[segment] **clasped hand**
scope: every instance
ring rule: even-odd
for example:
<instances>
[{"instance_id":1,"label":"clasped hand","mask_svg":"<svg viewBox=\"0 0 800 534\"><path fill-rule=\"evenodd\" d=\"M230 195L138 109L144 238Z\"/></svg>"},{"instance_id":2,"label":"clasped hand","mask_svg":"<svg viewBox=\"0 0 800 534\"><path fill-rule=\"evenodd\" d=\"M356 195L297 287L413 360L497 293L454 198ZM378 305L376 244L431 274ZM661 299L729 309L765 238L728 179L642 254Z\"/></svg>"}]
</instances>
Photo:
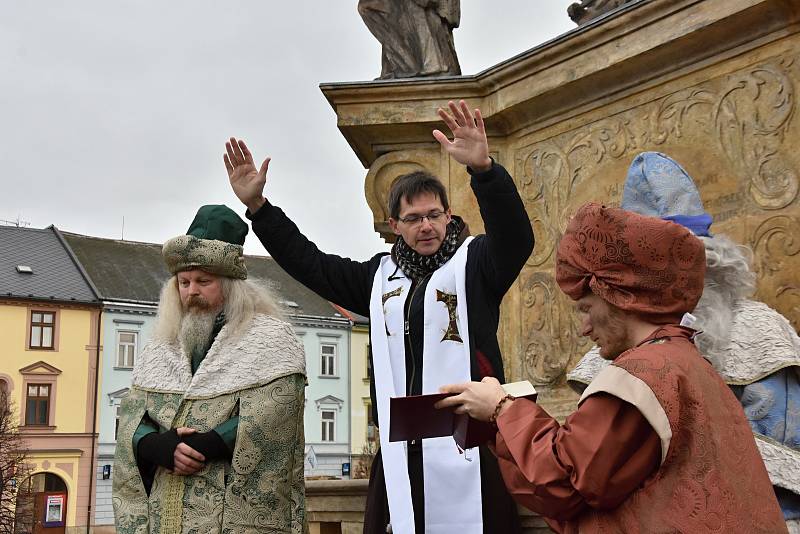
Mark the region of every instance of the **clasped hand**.
<instances>
[{"instance_id":1,"label":"clasped hand","mask_svg":"<svg viewBox=\"0 0 800 534\"><path fill-rule=\"evenodd\" d=\"M172 473L178 475L193 475L205 467L205 457L199 452L195 450L185 443L181 442L176 447L174 453L174 468ZM176 429L179 438L188 435L196 433L196 429L185 427L180 427Z\"/></svg>"}]
</instances>

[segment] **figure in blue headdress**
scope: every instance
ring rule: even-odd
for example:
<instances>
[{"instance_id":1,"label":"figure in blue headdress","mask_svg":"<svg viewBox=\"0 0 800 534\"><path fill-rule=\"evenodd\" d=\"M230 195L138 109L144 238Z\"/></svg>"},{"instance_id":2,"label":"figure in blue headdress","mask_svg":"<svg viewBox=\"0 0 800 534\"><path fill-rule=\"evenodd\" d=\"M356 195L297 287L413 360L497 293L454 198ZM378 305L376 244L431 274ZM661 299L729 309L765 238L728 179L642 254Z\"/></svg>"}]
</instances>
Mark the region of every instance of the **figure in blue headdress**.
<instances>
[{"instance_id":1,"label":"figure in blue headdress","mask_svg":"<svg viewBox=\"0 0 800 534\"><path fill-rule=\"evenodd\" d=\"M800 533L800 337L785 317L765 304L750 299L755 290L756 277L751 268L752 253L749 248L736 243L724 236L710 234L712 217L704 210L698 189L689 175L678 163L662 153L644 152L635 157L629 169L623 192L622 208L645 215L671 220L688 228L703 240L706 250L707 267L703 294L693 314L696 320L691 326L701 332L696 338L697 346L731 388L741 403L754 433L790 531ZM595 346L567 376L568 383L580 392L608 362L601 358Z\"/></svg>"}]
</instances>

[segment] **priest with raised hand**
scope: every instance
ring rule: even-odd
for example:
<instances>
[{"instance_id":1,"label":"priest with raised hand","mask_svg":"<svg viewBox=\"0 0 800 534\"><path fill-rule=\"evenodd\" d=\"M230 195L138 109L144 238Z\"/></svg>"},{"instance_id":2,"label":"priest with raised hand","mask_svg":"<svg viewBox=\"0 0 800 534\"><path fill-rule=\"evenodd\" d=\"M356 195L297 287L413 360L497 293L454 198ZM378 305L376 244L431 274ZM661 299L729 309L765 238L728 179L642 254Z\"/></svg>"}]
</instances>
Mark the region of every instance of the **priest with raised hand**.
<instances>
[{"instance_id":1,"label":"priest with raised hand","mask_svg":"<svg viewBox=\"0 0 800 534\"><path fill-rule=\"evenodd\" d=\"M243 142L232 138L223 156L233 190L248 209L254 231L272 257L289 274L327 300L371 319L371 403L379 425L381 447L372 465L364 528L365 534L452 534L515 534L520 528L515 506L503 484L496 460L485 446L471 452L472 461L465 461L450 437L390 443L390 397L434 393L444 384L489 376L505 379L497 334L501 300L518 275L533 248L533 233L526 210L509 173L489 156L489 148L482 115L462 102L449 104L449 111L439 110L439 115L452 132L452 140L436 129L432 134L447 154L466 167L487 233L472 237L463 219L451 213L446 188L436 176L420 171L397 177L390 188L388 202L389 223L397 238L390 254L378 254L364 262L321 252L276 205L263 196L269 159L257 171L252 155Z\"/></svg>"}]
</instances>

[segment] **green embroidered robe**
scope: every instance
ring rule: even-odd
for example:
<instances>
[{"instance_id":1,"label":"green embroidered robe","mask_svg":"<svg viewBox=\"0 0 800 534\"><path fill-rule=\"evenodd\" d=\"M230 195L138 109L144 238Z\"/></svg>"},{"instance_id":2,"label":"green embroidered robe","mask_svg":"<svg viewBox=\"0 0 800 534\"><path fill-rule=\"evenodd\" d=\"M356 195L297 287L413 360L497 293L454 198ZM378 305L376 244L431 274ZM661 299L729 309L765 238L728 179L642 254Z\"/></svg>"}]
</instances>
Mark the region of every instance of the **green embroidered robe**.
<instances>
[{"instance_id":1,"label":"green embroidered robe","mask_svg":"<svg viewBox=\"0 0 800 534\"><path fill-rule=\"evenodd\" d=\"M303 471L304 451L303 418L305 375L304 349L288 324L268 316L258 315L244 333L232 337L230 324L222 328L197 371L192 376L190 360L180 346L158 342L149 343L137 361L129 394L122 402L113 481L113 501L118 534L173 533L273 533L299 534L305 530L305 501ZM145 491L133 452L133 436L145 413L162 428L188 426L205 433L238 414L239 420L232 461L210 462L194 476L174 476L161 467L157 470L149 497Z\"/></svg>"},{"instance_id":2,"label":"green embroidered robe","mask_svg":"<svg viewBox=\"0 0 800 534\"><path fill-rule=\"evenodd\" d=\"M215 318L211 335L206 347L202 348L195 348L190 355L191 371L192 375L194 375L205 358L214 340L226 323L226 319L224 313L220 312ZM238 415L216 426L214 430L221 438L232 454L235 446L235 440L238 427ZM164 432L168 429L161 428L150 420L149 417L144 417L134 434L133 441L133 446L134 456L138 458L138 445L141 439L147 435L154 432Z\"/></svg>"}]
</instances>

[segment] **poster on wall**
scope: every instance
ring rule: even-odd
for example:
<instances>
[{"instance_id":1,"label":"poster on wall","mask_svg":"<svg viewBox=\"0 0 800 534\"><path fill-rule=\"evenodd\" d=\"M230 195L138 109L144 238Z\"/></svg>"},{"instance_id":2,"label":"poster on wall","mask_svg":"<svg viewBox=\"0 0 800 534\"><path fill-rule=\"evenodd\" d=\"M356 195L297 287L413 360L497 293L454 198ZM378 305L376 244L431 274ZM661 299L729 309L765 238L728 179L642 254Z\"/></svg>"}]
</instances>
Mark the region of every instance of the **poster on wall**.
<instances>
[{"instance_id":1,"label":"poster on wall","mask_svg":"<svg viewBox=\"0 0 800 534\"><path fill-rule=\"evenodd\" d=\"M51 494L46 496L45 505L45 510L44 527L52 527L63 526L65 521L65 494Z\"/></svg>"}]
</instances>

